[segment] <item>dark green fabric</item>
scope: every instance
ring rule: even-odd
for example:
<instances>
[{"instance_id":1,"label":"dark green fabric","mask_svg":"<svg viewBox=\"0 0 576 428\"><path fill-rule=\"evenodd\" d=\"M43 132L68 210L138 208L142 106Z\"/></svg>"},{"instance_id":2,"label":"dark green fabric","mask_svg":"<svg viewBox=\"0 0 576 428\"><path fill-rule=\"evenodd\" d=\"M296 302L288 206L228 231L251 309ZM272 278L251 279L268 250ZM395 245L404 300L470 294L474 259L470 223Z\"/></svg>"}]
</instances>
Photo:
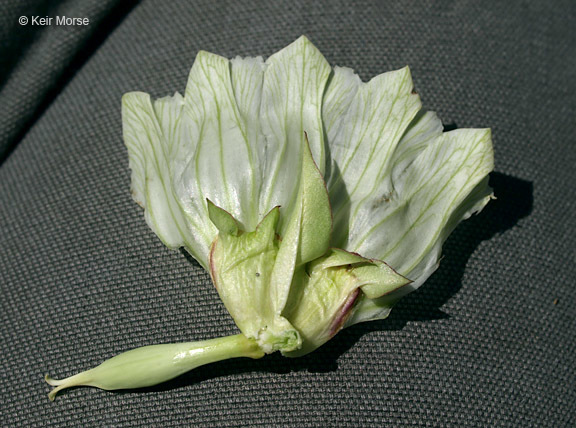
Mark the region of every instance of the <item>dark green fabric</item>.
<instances>
[{"instance_id":1,"label":"dark green fabric","mask_svg":"<svg viewBox=\"0 0 576 428\"><path fill-rule=\"evenodd\" d=\"M576 239L575 235L576 165L576 7L573 1L476 2L336 1L257 1L133 2L74 0L60 2L3 0L0 19L0 149L4 160L0 167L0 278L2 314L0 384L2 426L282 426L305 427L332 426L571 427L576 419ZM130 199L127 155L121 139L120 97L127 91L143 90L157 97L183 90L196 53L201 49L225 55L270 55L303 34L307 35L333 65L353 67L363 79L409 64L426 109L437 111L447 127L492 127L497 168L491 180L497 197L480 215L462 224L446 244L441 268L420 290L401 301L387 320L353 326L312 354L296 360L274 355L258 360L232 360L206 366L159 387L133 392L108 392L80 387L61 394L55 403L48 402L44 373L63 378L123 351L148 344L206 339L238 331L220 302L206 272L180 252L168 251L147 227L140 208ZM90 17L90 25L84 28L19 26L17 17L36 15Z\"/></svg>"}]
</instances>

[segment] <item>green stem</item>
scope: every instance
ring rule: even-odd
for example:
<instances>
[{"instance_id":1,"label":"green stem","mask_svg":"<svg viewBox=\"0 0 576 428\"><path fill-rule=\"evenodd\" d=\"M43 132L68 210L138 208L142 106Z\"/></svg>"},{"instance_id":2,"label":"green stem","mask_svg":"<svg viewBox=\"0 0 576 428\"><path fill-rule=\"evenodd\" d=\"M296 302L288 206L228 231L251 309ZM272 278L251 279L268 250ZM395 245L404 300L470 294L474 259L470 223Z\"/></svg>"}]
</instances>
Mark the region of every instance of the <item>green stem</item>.
<instances>
[{"instance_id":1,"label":"green stem","mask_svg":"<svg viewBox=\"0 0 576 428\"><path fill-rule=\"evenodd\" d=\"M249 339L241 334L204 341L172 344L153 345L134 349L118 355L106 361L94 368L59 381L46 376L45 380L51 385L56 387L49 394L49 399L54 400L56 395L60 390L75 386L92 386L107 390L141 388L155 385L167 381L199 366L226 359L240 357L261 358L265 354L253 339Z\"/></svg>"}]
</instances>

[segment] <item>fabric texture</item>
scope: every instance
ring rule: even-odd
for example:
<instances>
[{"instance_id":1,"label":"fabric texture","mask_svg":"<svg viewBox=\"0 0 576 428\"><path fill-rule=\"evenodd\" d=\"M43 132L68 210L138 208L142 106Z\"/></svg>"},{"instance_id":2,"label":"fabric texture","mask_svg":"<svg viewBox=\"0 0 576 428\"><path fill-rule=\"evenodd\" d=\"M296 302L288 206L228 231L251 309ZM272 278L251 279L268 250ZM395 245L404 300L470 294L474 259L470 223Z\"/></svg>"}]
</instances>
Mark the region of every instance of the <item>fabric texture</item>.
<instances>
[{"instance_id":1,"label":"fabric texture","mask_svg":"<svg viewBox=\"0 0 576 428\"><path fill-rule=\"evenodd\" d=\"M298 1L259 1L133 2L78 0L56 2L3 0L1 17L0 118L0 272L3 362L0 368L2 426L230 426L351 427L370 426L571 427L576 419L576 215L576 169L576 7L573 1L475 2L431 2L360 0L320 2ZM497 198L479 215L461 224L445 244L441 267L421 289L401 300L387 320L352 326L310 355L294 360L274 354L259 360L239 359L208 365L157 387L134 391L107 392L91 388L70 389L50 403L44 374L61 378L91 367L125 350L150 344L207 339L237 333L237 329L221 303L206 271L183 253L166 249L146 225L140 208L131 200L127 154L121 138L120 98L126 91L141 90L158 97L182 91L195 55L201 49L227 56L271 55L303 34L307 35L332 65L351 66L364 80L408 64L426 109L437 111L447 128L490 127L493 132L496 166L491 181ZM87 27L18 25L18 17L34 15L89 17Z\"/></svg>"}]
</instances>

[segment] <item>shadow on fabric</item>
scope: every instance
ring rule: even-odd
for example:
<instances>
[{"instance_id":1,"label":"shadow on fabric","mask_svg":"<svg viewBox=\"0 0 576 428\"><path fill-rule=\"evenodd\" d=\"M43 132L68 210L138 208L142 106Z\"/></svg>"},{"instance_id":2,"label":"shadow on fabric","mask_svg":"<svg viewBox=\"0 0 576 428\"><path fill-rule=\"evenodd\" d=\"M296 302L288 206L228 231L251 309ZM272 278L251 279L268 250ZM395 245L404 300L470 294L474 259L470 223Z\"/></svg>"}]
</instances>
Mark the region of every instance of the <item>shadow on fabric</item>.
<instances>
[{"instance_id":1,"label":"shadow on fabric","mask_svg":"<svg viewBox=\"0 0 576 428\"><path fill-rule=\"evenodd\" d=\"M215 378L255 371L282 373L304 370L318 373L334 371L338 368L337 358L349 349L364 335L370 332L400 330L410 321L426 321L450 318L440 309L462 286L461 280L468 260L480 243L517 225L518 221L531 214L533 203L533 184L498 172L491 174L490 183L497 199L490 202L482 212L459 225L443 246L443 260L437 272L417 291L403 298L392 311L388 319L357 324L343 330L327 343L312 353L299 358L286 358L277 353L265 357L259 360L240 359L228 360L204 366L199 370L193 370L171 381L152 387L139 390L117 391L115 393L161 391L174 389Z\"/></svg>"}]
</instances>

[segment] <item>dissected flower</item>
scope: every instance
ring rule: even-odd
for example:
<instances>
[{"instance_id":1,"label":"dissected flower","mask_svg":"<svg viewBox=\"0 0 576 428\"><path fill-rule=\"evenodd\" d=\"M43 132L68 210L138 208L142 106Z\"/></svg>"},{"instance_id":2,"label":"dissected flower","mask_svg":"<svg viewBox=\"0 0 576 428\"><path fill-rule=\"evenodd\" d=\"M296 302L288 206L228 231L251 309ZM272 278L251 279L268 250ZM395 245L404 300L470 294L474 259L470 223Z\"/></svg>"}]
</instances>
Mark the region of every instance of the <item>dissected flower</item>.
<instances>
[{"instance_id":1,"label":"dissected flower","mask_svg":"<svg viewBox=\"0 0 576 428\"><path fill-rule=\"evenodd\" d=\"M491 197L487 175L493 168L493 152L489 129L464 129L445 132L435 113L423 112L407 68L382 74L364 84L350 68L330 67L322 55L304 36L264 61L261 57L228 59L200 51L191 70L185 93L152 101L148 94L135 92L124 95L122 112L125 142L129 152L133 198L144 208L147 224L170 249L185 248L211 275L219 294L242 334L209 341L139 348L110 359L97 368L60 381L48 379L56 387L50 395L67 386L90 385L106 389L132 388L152 385L174 377L201 364L242 355L256 358L278 350L287 356L301 356L319 347L344 327L367 320L386 318L397 299L419 287L438 266L442 244L459 222L482 209Z\"/></svg>"}]
</instances>

